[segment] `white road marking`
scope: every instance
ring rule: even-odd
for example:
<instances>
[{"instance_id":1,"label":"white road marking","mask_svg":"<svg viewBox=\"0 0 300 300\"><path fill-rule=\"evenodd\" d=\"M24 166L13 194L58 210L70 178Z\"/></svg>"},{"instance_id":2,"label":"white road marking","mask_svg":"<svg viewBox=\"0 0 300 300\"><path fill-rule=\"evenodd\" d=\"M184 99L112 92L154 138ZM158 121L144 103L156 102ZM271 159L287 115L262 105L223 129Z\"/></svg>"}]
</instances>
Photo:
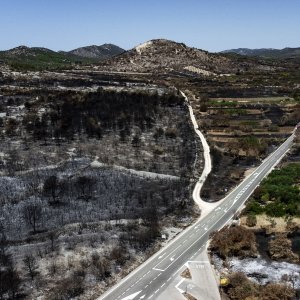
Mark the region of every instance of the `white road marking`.
<instances>
[{"instance_id":1,"label":"white road marking","mask_svg":"<svg viewBox=\"0 0 300 300\"><path fill-rule=\"evenodd\" d=\"M175 287L181 294L184 293L184 290L180 289L179 287L185 280L186 279L181 279L181 280Z\"/></svg>"},{"instance_id":2,"label":"white road marking","mask_svg":"<svg viewBox=\"0 0 300 300\"><path fill-rule=\"evenodd\" d=\"M123 300L130 300L134 299L137 295L141 293L141 291L140 291L138 292L137 292L122 299Z\"/></svg>"},{"instance_id":3,"label":"white road marking","mask_svg":"<svg viewBox=\"0 0 300 300\"><path fill-rule=\"evenodd\" d=\"M165 270L160 269L156 268L153 268L153 270L164 272Z\"/></svg>"},{"instance_id":4,"label":"white road marking","mask_svg":"<svg viewBox=\"0 0 300 300\"><path fill-rule=\"evenodd\" d=\"M189 261L186 263L211 263L208 261Z\"/></svg>"}]
</instances>

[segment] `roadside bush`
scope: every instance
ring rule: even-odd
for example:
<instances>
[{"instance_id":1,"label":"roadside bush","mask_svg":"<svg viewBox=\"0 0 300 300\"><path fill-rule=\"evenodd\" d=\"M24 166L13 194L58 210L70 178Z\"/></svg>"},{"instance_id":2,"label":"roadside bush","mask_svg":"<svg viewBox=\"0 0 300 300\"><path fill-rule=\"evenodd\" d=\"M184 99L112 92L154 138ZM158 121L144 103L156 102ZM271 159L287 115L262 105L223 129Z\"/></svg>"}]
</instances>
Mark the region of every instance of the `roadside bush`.
<instances>
[{"instance_id":1,"label":"roadside bush","mask_svg":"<svg viewBox=\"0 0 300 300\"><path fill-rule=\"evenodd\" d=\"M235 299L240 300L245 299L249 297L254 297L258 296L259 292L259 286L255 283L249 280L245 274L240 272L236 272L238 273L232 273L229 278L229 288L228 293L230 297L230 299Z\"/></svg>"},{"instance_id":2,"label":"roadside bush","mask_svg":"<svg viewBox=\"0 0 300 300\"><path fill-rule=\"evenodd\" d=\"M246 219L246 225L250 227L252 227L256 226L257 222L257 219L255 214L249 214Z\"/></svg>"},{"instance_id":3,"label":"roadside bush","mask_svg":"<svg viewBox=\"0 0 300 300\"><path fill-rule=\"evenodd\" d=\"M292 251L292 244L291 240L287 238L287 234L283 233L278 233L275 237L274 239L269 241L269 252L272 259L277 260L283 260L295 263L299 262L299 257L295 254Z\"/></svg>"},{"instance_id":4,"label":"roadside bush","mask_svg":"<svg viewBox=\"0 0 300 300\"><path fill-rule=\"evenodd\" d=\"M294 289L290 286L285 284L278 284L272 283L265 286L261 289L260 299L265 300L286 300L295 299L295 293Z\"/></svg>"},{"instance_id":5,"label":"roadside bush","mask_svg":"<svg viewBox=\"0 0 300 300\"><path fill-rule=\"evenodd\" d=\"M253 231L249 230L244 227L240 226L230 227L226 226L221 230L214 235L211 242L211 250L215 252L222 258L226 258L232 256L246 257L250 256L251 257L256 256L257 252L255 235Z\"/></svg>"},{"instance_id":6,"label":"roadside bush","mask_svg":"<svg viewBox=\"0 0 300 300\"><path fill-rule=\"evenodd\" d=\"M262 207L260 203L258 203L255 199L251 198L249 202L248 202L244 211L245 214L252 214L256 215L261 214L264 212L264 208Z\"/></svg>"},{"instance_id":7,"label":"roadside bush","mask_svg":"<svg viewBox=\"0 0 300 300\"><path fill-rule=\"evenodd\" d=\"M248 152L249 154L251 153L256 156L264 152L267 146L267 144L260 139L259 139L255 136L246 136L248 137L243 137L239 139L239 148L243 149L243 150Z\"/></svg>"}]
</instances>

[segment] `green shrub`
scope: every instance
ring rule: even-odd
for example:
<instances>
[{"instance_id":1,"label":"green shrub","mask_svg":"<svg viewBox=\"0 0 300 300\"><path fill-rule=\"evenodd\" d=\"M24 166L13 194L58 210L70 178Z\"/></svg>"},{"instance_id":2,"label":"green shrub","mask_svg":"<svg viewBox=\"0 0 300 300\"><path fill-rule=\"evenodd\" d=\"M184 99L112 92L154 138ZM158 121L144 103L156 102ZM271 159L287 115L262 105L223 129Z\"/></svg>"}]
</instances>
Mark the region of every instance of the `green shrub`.
<instances>
[{"instance_id":1,"label":"green shrub","mask_svg":"<svg viewBox=\"0 0 300 300\"><path fill-rule=\"evenodd\" d=\"M264 212L269 216L274 217L282 217L287 215L294 216L300 216L300 193L299 186L297 185L300 180L300 163L292 163L280 169L272 171L268 177L261 182L260 188L255 190L254 197L249 202L246 207L245 214L260 214Z\"/></svg>"},{"instance_id":2,"label":"green shrub","mask_svg":"<svg viewBox=\"0 0 300 300\"><path fill-rule=\"evenodd\" d=\"M246 213L249 214L255 214L255 215L264 213L264 208L257 202L253 199L247 204L246 209Z\"/></svg>"},{"instance_id":3,"label":"green shrub","mask_svg":"<svg viewBox=\"0 0 300 300\"><path fill-rule=\"evenodd\" d=\"M284 204L281 203L276 201L277 202L273 202L266 205L265 210L265 211L268 216L277 217L283 217L285 214L285 208Z\"/></svg>"},{"instance_id":4,"label":"green shrub","mask_svg":"<svg viewBox=\"0 0 300 300\"><path fill-rule=\"evenodd\" d=\"M249 214L247 217L246 221L246 225L249 227L253 227L256 226L257 222L257 219L255 214Z\"/></svg>"}]
</instances>

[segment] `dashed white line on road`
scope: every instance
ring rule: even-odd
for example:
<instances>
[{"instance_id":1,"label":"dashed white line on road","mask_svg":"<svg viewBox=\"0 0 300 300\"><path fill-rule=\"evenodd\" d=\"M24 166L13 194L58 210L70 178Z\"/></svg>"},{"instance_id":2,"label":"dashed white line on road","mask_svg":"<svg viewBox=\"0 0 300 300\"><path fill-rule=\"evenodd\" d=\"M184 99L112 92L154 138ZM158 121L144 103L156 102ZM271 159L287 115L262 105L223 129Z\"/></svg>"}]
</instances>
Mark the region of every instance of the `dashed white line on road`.
<instances>
[{"instance_id":1,"label":"dashed white line on road","mask_svg":"<svg viewBox=\"0 0 300 300\"><path fill-rule=\"evenodd\" d=\"M167 252L164 253L157 258L160 259L166 254L166 253Z\"/></svg>"},{"instance_id":2,"label":"dashed white line on road","mask_svg":"<svg viewBox=\"0 0 300 300\"><path fill-rule=\"evenodd\" d=\"M159 269L157 268L153 268L153 270L160 271L160 272L164 272L166 270Z\"/></svg>"}]
</instances>

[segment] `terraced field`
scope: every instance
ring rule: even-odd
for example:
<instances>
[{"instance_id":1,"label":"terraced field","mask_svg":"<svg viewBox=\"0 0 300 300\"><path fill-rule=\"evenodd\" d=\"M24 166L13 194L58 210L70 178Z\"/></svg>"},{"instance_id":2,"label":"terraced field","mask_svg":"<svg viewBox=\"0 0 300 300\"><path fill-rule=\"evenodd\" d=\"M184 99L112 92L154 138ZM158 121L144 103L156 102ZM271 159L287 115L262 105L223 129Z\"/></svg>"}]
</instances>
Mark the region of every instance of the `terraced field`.
<instances>
[{"instance_id":1,"label":"terraced field","mask_svg":"<svg viewBox=\"0 0 300 300\"><path fill-rule=\"evenodd\" d=\"M213 163L213 173L211 174L203 191L203 196L211 201L215 201L223 196L225 192L235 185L244 175L245 170L252 166L256 165L259 161L268 155L278 143L282 142L290 134L300 117L300 105L292 99L287 97L263 97L259 98L210 98L204 104L202 100L195 99L192 104L197 113L196 115L199 126L205 131L209 142L212 147ZM215 185L215 189L210 187Z\"/></svg>"}]
</instances>

